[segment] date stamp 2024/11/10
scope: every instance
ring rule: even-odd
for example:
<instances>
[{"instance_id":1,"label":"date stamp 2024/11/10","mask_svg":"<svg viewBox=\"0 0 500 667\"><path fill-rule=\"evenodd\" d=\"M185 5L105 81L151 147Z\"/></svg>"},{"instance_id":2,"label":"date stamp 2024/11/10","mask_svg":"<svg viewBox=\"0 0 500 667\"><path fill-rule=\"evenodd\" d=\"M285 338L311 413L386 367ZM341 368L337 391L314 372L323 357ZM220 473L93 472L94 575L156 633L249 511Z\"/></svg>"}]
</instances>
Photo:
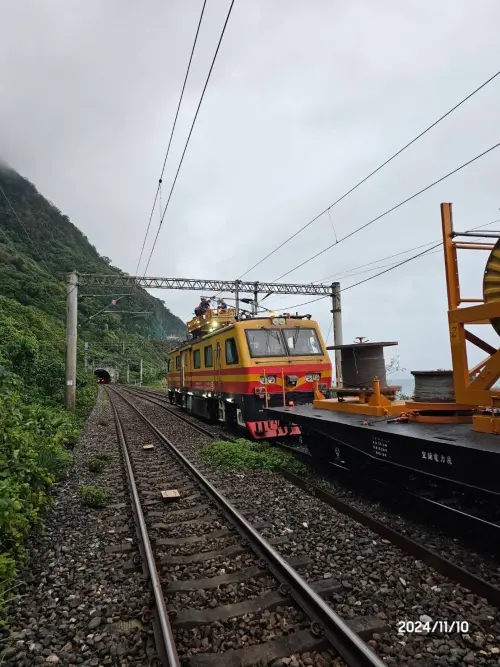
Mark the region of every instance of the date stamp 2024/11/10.
<instances>
[{"instance_id":1,"label":"date stamp 2024/11/10","mask_svg":"<svg viewBox=\"0 0 500 667\"><path fill-rule=\"evenodd\" d=\"M440 620L436 621L430 620L421 620L415 621L405 620L396 622L398 634L407 634L414 633L427 634L436 633L445 634L458 633L467 634L469 631L469 623L466 621L457 620L453 621L445 620Z\"/></svg>"}]
</instances>

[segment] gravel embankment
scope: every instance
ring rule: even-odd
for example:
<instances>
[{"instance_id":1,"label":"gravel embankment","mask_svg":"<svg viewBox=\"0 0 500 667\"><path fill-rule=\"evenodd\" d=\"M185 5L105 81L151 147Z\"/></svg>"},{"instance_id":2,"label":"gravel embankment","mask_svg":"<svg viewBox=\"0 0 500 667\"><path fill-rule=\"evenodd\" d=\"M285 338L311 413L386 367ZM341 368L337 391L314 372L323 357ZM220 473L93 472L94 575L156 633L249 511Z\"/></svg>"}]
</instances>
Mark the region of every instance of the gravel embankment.
<instances>
[{"instance_id":1,"label":"gravel embankment","mask_svg":"<svg viewBox=\"0 0 500 667\"><path fill-rule=\"evenodd\" d=\"M398 514L388 506L372 500L368 497L362 498L360 494L347 488L344 484L327 478L314 471L310 471L304 476L317 485L365 513L369 513L372 517L416 541L424 544L452 562L466 569L500 588L500 563L498 556L493 553L476 552L470 547L445 533L437 527L427 527L421 523L412 520L405 515Z\"/></svg>"},{"instance_id":2,"label":"gravel embankment","mask_svg":"<svg viewBox=\"0 0 500 667\"><path fill-rule=\"evenodd\" d=\"M66 480L58 485L54 494L54 505L46 517L44 535L34 536L28 545L29 561L22 574L22 596L11 604L7 626L0 633L1 644L0 663L4 667L25 667L39 664L96 666L107 665L144 665L148 654L154 653L151 634L140 622L142 609L149 604L149 595L138 572L125 570L122 565L133 557L134 551L126 553L106 553L106 547L116 546L124 540L131 541L134 536L112 415L108 401L103 403L102 392L74 452L75 464ZM92 509L82 505L79 488L83 484L106 486L113 489L114 497L106 509ZM107 451L113 458L102 473L90 473L87 467L90 456ZM124 508L113 507L117 503L126 503Z\"/></svg>"},{"instance_id":3,"label":"gravel embankment","mask_svg":"<svg viewBox=\"0 0 500 667\"><path fill-rule=\"evenodd\" d=\"M275 547L288 558L307 554L313 562L301 573L310 580L333 577L340 580L343 589L328 599L335 610L346 619L354 616L374 614L386 623L388 630L374 636L370 643L388 665L406 665L413 667L460 665L500 665L500 625L498 611L482 599L478 599L468 591L439 575L425 564L406 555L362 526L312 497L307 496L279 475L265 471L226 472L206 466L200 459L199 448L209 440L161 409L141 400L142 409L201 471L242 511L260 512L270 524L270 536L287 536L287 540ZM427 618L437 621L468 621L470 629L468 633L398 634L397 621L416 621ZM436 550L442 552L438 542Z\"/></svg>"}]
</instances>

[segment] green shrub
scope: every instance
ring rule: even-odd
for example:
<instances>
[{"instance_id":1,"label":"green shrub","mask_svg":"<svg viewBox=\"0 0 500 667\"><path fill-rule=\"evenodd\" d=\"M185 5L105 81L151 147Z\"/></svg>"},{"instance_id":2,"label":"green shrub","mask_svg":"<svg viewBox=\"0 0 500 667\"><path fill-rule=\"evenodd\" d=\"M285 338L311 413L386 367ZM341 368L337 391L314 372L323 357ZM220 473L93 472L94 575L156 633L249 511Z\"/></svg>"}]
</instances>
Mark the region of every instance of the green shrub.
<instances>
[{"instance_id":1,"label":"green shrub","mask_svg":"<svg viewBox=\"0 0 500 667\"><path fill-rule=\"evenodd\" d=\"M106 463L112 460L113 456L112 454L105 452L101 452L97 454L96 453L95 458L101 460Z\"/></svg>"},{"instance_id":2,"label":"green shrub","mask_svg":"<svg viewBox=\"0 0 500 667\"><path fill-rule=\"evenodd\" d=\"M23 402L19 394L12 393L0 396L0 541L5 548L14 552L19 550L30 526L39 524L41 512L48 502L48 491L51 484L63 478L71 462L71 455L64 446L65 439L75 430L75 418L61 409L35 404L30 405Z\"/></svg>"},{"instance_id":3,"label":"green shrub","mask_svg":"<svg viewBox=\"0 0 500 667\"><path fill-rule=\"evenodd\" d=\"M202 459L206 462L218 467L237 470L257 468L274 469L282 467L298 473L305 470L305 466L296 460L292 455L272 446L265 442L250 441L239 437L236 441L215 441L204 446L201 451Z\"/></svg>"},{"instance_id":4,"label":"green shrub","mask_svg":"<svg viewBox=\"0 0 500 667\"><path fill-rule=\"evenodd\" d=\"M87 485L89 486L81 486L80 491L84 505L94 508L104 508L108 503L112 496L112 492L109 488L93 486Z\"/></svg>"},{"instance_id":5,"label":"green shrub","mask_svg":"<svg viewBox=\"0 0 500 667\"><path fill-rule=\"evenodd\" d=\"M90 472L99 473L103 471L107 463L112 459L112 455L107 453L102 452L95 455L89 460L88 465Z\"/></svg>"},{"instance_id":6,"label":"green shrub","mask_svg":"<svg viewBox=\"0 0 500 667\"><path fill-rule=\"evenodd\" d=\"M0 553L0 627L2 627L4 618L4 609L5 603L13 596L9 594L12 590L12 586L16 573L14 560L6 553Z\"/></svg>"},{"instance_id":7,"label":"green shrub","mask_svg":"<svg viewBox=\"0 0 500 667\"><path fill-rule=\"evenodd\" d=\"M99 473L103 471L105 467L105 461L96 457L92 457L89 461L88 463L88 467L89 471L95 473Z\"/></svg>"}]
</instances>

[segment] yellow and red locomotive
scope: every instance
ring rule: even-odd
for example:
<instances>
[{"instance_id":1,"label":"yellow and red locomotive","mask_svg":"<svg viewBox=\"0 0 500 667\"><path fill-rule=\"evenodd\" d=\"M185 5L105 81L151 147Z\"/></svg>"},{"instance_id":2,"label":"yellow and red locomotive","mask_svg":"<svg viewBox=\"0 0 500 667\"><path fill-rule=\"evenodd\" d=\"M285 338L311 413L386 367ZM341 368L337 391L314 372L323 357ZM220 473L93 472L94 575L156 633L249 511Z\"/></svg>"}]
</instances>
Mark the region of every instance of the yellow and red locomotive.
<instances>
[{"instance_id":1,"label":"yellow and red locomotive","mask_svg":"<svg viewBox=\"0 0 500 667\"><path fill-rule=\"evenodd\" d=\"M287 314L249 317L239 320L235 308L211 309L189 321L187 328L193 338L168 353L168 391L170 402L179 405L191 413L234 427L244 429L255 439L300 435L298 425L280 425L277 419L269 419L265 408L283 405L312 403L316 388L323 392L331 388L332 365L318 325L309 315L303 316Z\"/></svg>"}]
</instances>

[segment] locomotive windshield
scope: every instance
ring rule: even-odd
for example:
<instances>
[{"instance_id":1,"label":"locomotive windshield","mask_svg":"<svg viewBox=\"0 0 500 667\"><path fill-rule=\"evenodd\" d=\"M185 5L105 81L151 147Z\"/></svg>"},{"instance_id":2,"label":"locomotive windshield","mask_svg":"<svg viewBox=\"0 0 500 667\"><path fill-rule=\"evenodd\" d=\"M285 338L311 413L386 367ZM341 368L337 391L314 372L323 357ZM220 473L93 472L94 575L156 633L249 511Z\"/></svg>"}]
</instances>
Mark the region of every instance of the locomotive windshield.
<instances>
[{"instance_id":1,"label":"locomotive windshield","mask_svg":"<svg viewBox=\"0 0 500 667\"><path fill-rule=\"evenodd\" d=\"M297 327L293 329L284 329L283 331L285 339L290 355L299 356L319 355L323 354L322 349L315 330L310 328Z\"/></svg>"},{"instance_id":2,"label":"locomotive windshield","mask_svg":"<svg viewBox=\"0 0 500 667\"><path fill-rule=\"evenodd\" d=\"M279 331L262 328L257 330L249 329L245 330L251 357L263 357L286 356L287 354L284 344Z\"/></svg>"}]
</instances>

